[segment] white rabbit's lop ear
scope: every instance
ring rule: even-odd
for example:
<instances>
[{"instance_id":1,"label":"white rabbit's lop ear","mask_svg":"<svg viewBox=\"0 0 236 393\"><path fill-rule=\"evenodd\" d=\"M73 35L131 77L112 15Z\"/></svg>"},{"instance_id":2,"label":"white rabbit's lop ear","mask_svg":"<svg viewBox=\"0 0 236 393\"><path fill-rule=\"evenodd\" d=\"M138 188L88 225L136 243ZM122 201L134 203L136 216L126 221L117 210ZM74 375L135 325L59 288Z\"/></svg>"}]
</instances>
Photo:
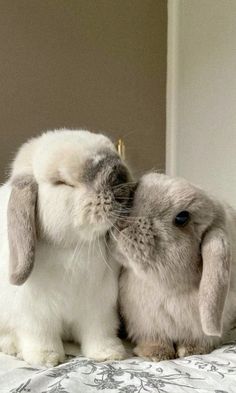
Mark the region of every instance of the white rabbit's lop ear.
<instances>
[{"instance_id":1,"label":"white rabbit's lop ear","mask_svg":"<svg viewBox=\"0 0 236 393\"><path fill-rule=\"evenodd\" d=\"M221 336L222 332L222 317L226 298L230 281L230 270L231 258L229 245L227 235L222 228L213 228L205 234L201 247L201 249L203 264L203 268L199 291L199 306L202 328L206 335Z\"/></svg>"},{"instance_id":2,"label":"white rabbit's lop ear","mask_svg":"<svg viewBox=\"0 0 236 393\"><path fill-rule=\"evenodd\" d=\"M27 280L33 268L35 251L36 239L35 209L36 205L38 187L33 177L29 175L24 175L13 178L12 183L12 189L8 204L8 210L7 214L8 224L9 256L9 272L10 282L15 285L21 285Z\"/></svg>"}]
</instances>

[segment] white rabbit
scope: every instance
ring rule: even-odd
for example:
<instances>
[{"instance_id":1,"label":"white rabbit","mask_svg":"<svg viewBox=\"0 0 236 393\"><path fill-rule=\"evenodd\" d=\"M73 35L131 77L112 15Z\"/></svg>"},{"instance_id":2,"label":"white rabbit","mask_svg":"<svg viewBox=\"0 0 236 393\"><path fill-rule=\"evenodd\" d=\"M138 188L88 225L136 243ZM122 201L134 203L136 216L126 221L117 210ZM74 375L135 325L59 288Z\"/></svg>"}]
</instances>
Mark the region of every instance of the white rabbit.
<instances>
[{"instance_id":1,"label":"white rabbit","mask_svg":"<svg viewBox=\"0 0 236 393\"><path fill-rule=\"evenodd\" d=\"M236 214L234 210L213 198L200 189L182 179L171 178L163 174L152 173L142 177L137 186L129 220L123 221L123 230L116 234L119 259L124 266L120 281L120 298L121 312L125 320L129 337L136 343L135 354L155 360L160 360L208 352L222 341L232 327L236 319Z\"/></svg>"},{"instance_id":2,"label":"white rabbit","mask_svg":"<svg viewBox=\"0 0 236 393\"><path fill-rule=\"evenodd\" d=\"M71 340L81 343L82 353L86 356L97 360L114 359L121 359L126 355L123 346L117 336L118 320L116 307L118 292L118 281L119 267L111 260L107 262L106 234L125 209L124 201L128 200L128 187L118 188L120 184L127 183L129 176L127 168L121 161L111 141L105 136L81 130L58 130L46 132L37 138L33 138L22 146L14 161L10 180L0 188L0 347L3 352L10 354L17 354L30 364L55 365L64 360L63 340Z\"/></svg>"}]
</instances>

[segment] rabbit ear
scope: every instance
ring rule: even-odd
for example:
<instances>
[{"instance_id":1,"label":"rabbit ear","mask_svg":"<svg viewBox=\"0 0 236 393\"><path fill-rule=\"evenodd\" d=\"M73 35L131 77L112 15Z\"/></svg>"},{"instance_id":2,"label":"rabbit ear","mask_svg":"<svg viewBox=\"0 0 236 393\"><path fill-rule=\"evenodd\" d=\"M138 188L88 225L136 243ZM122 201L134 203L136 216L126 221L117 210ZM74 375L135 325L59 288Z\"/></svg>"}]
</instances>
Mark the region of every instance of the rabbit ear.
<instances>
[{"instance_id":1,"label":"rabbit ear","mask_svg":"<svg viewBox=\"0 0 236 393\"><path fill-rule=\"evenodd\" d=\"M9 254L9 270L10 282L15 285L21 285L27 280L33 268L35 251L36 237L35 211L38 187L33 177L29 175L14 177L12 183L12 189L8 204L8 210L7 214L8 224Z\"/></svg>"},{"instance_id":2,"label":"rabbit ear","mask_svg":"<svg viewBox=\"0 0 236 393\"><path fill-rule=\"evenodd\" d=\"M203 263L203 269L199 292L199 305L202 328L206 335L221 336L222 330L222 316L229 285L230 277L230 248L228 242L226 233L220 228L214 228L207 232L203 240L201 248Z\"/></svg>"}]
</instances>

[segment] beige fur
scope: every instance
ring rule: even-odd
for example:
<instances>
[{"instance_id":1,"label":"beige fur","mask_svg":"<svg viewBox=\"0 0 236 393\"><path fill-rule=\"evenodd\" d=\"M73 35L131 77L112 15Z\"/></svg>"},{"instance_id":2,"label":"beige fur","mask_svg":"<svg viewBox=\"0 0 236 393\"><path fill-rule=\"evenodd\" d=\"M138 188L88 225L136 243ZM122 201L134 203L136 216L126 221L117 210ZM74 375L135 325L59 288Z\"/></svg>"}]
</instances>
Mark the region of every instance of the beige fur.
<instances>
[{"instance_id":1,"label":"beige fur","mask_svg":"<svg viewBox=\"0 0 236 393\"><path fill-rule=\"evenodd\" d=\"M120 297L121 311L126 322L129 337L137 344L137 354L150 354L150 358L164 359L167 355L160 349L160 355L154 357L151 348L164 347L175 344L178 354L208 352L222 341L236 319L236 215L232 209L208 195L202 190L182 179L177 179L155 173L142 177L136 189L132 210L129 219L123 221L123 230L115 235L118 239L117 257L124 267L120 281ZM188 211L191 219L182 227L178 227L174 218L182 211Z\"/></svg>"},{"instance_id":2,"label":"beige fur","mask_svg":"<svg viewBox=\"0 0 236 393\"><path fill-rule=\"evenodd\" d=\"M137 356L142 357L149 359L153 361L157 361L173 359L175 356L175 351L173 345L170 343L165 342L160 340L157 340L153 342L148 342L146 341L139 343L137 347L134 350L134 352Z\"/></svg>"}]
</instances>

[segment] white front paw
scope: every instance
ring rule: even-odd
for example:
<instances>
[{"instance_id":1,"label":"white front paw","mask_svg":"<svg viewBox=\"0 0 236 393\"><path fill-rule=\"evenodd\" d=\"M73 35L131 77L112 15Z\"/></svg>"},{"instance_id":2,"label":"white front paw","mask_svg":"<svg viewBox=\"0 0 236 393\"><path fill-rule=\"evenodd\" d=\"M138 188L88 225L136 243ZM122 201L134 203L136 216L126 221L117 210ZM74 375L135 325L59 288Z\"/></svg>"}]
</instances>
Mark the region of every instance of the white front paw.
<instances>
[{"instance_id":1,"label":"white front paw","mask_svg":"<svg viewBox=\"0 0 236 393\"><path fill-rule=\"evenodd\" d=\"M119 339L107 339L107 340L92 342L88 345L87 345L83 347L82 345L82 352L85 357L91 358L97 361L114 360L121 360L126 358L127 356L125 349L123 345Z\"/></svg>"},{"instance_id":2,"label":"white front paw","mask_svg":"<svg viewBox=\"0 0 236 393\"><path fill-rule=\"evenodd\" d=\"M55 351L50 351L44 350L46 351L23 351L21 355L23 359L24 360L31 365L37 366L52 367L56 366L63 361L65 357L63 353L53 352Z\"/></svg>"},{"instance_id":3,"label":"white front paw","mask_svg":"<svg viewBox=\"0 0 236 393\"><path fill-rule=\"evenodd\" d=\"M16 355L17 351L15 344L15 341L12 336L8 335L5 335L0 337L0 350L4 353L10 355Z\"/></svg>"}]
</instances>

